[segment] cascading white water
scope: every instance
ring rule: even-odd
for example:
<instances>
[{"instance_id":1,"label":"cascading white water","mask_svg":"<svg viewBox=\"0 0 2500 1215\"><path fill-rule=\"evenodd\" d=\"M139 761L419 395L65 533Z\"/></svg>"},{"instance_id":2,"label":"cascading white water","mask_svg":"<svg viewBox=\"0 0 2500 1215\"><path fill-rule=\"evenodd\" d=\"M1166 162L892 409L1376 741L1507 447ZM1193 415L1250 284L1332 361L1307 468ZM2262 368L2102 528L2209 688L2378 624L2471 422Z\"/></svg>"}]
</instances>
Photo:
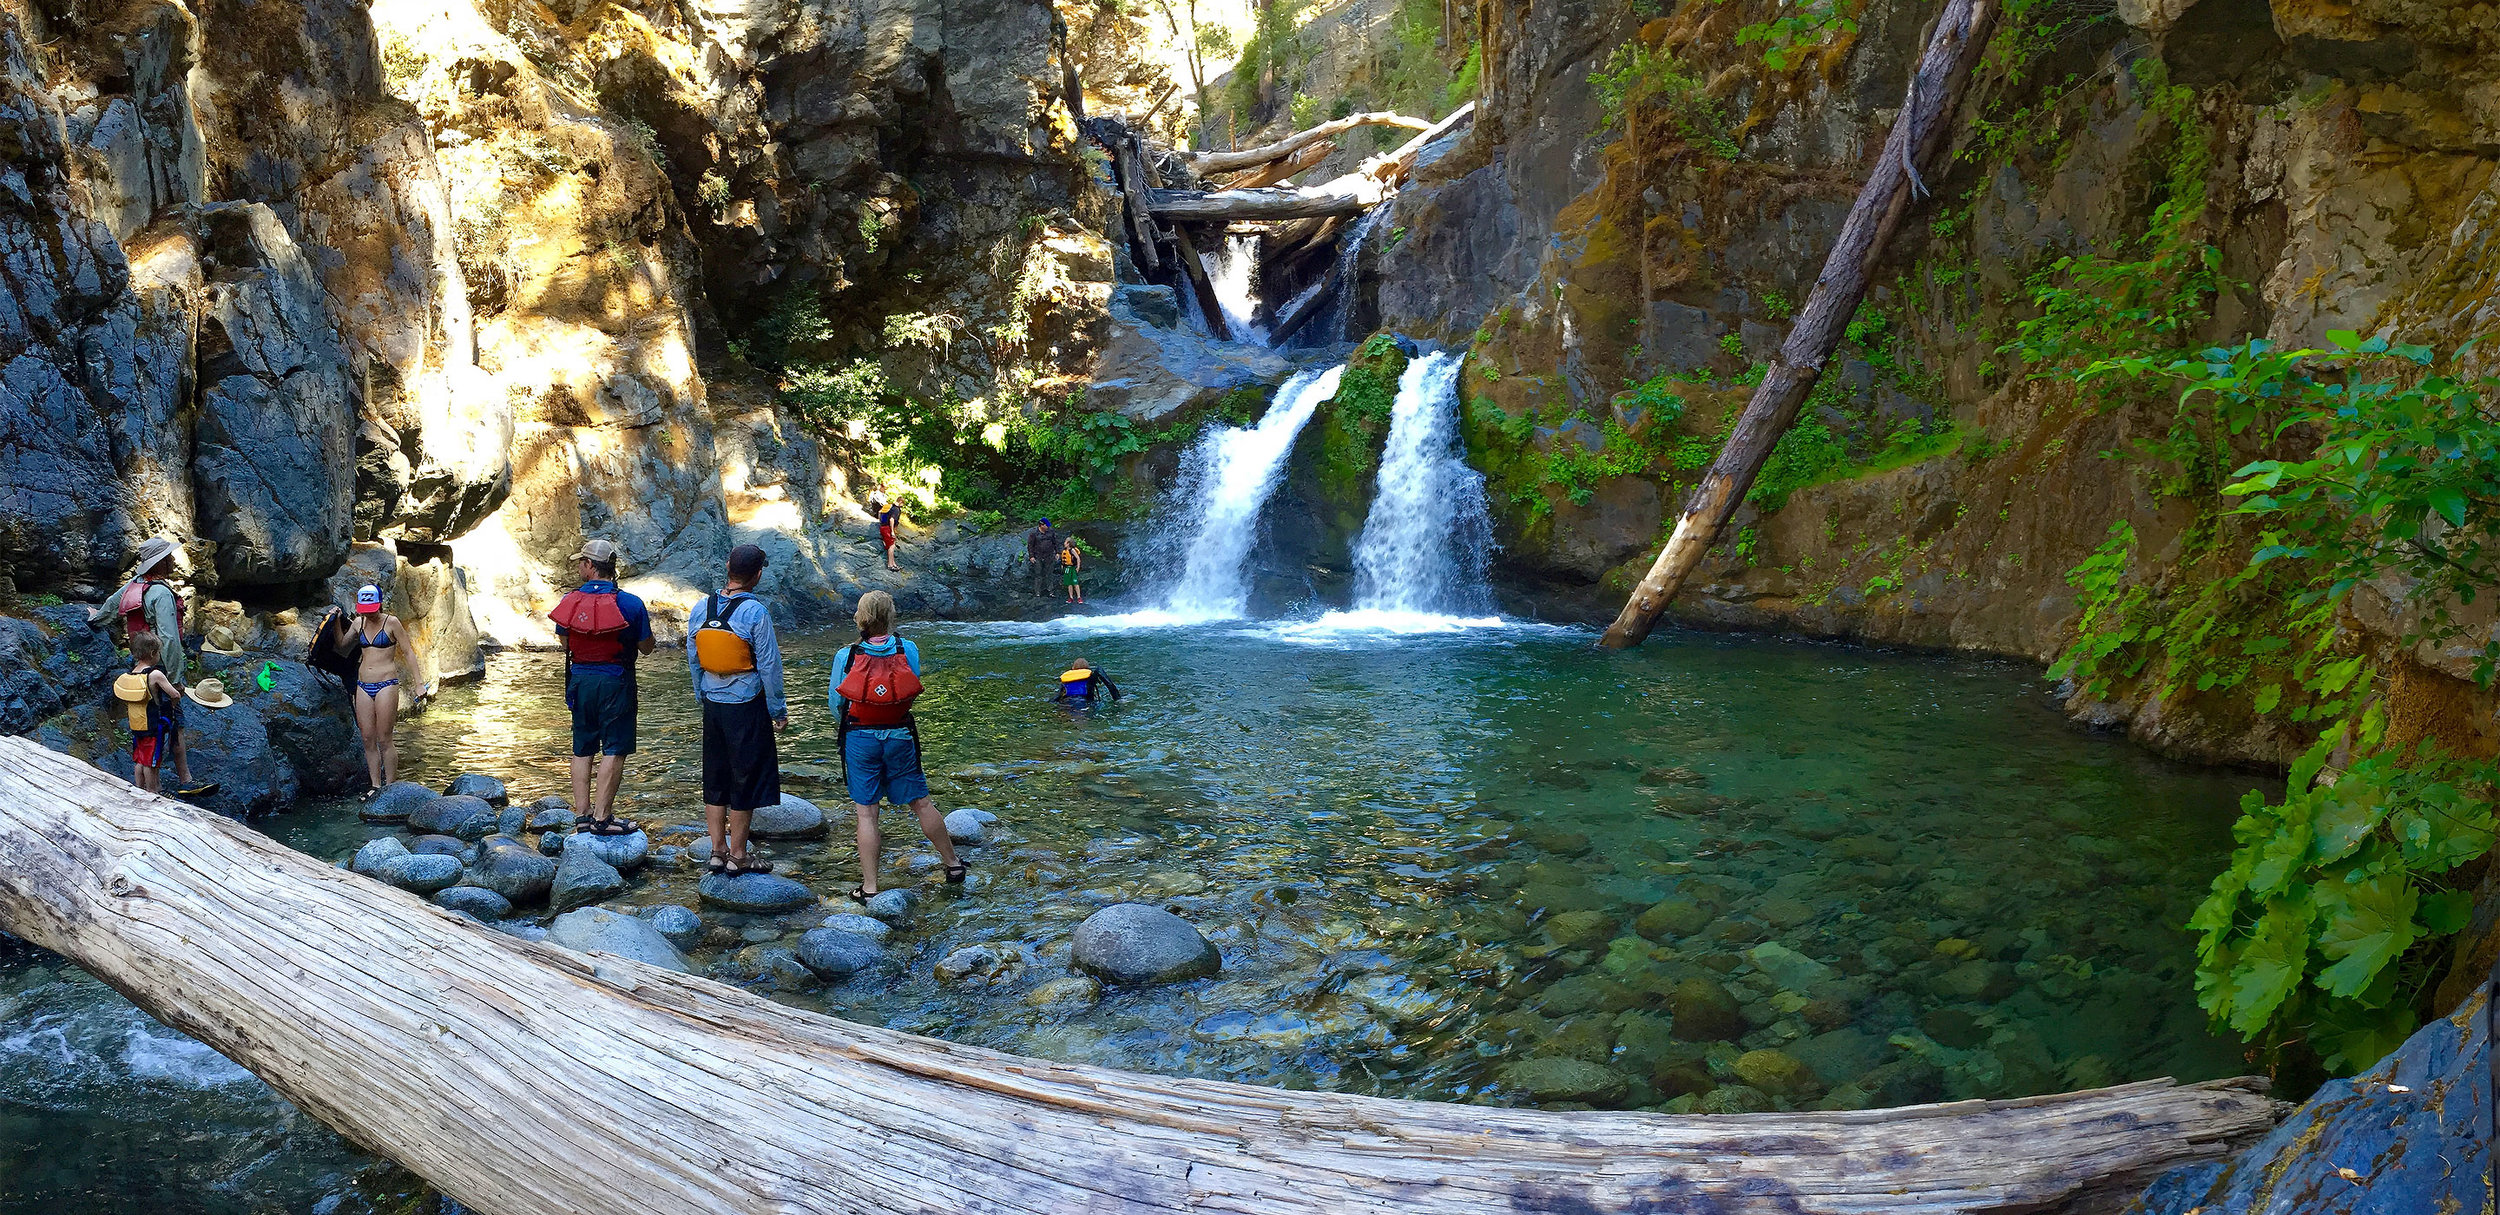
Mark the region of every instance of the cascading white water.
<instances>
[{"instance_id":1,"label":"cascading white water","mask_svg":"<svg viewBox=\"0 0 2500 1215\"><path fill-rule=\"evenodd\" d=\"M1280 388L1266 416L1250 428L1218 427L1201 440L1187 457L1173 497L1184 512L1177 526L1166 530L1180 545L1179 570L1158 612L1136 614L1162 624L1241 618L1247 612L1250 586L1247 565L1257 539L1260 514L1274 492L1294 441L1319 405L1336 393L1343 365L1320 372L1299 372Z\"/></svg>"},{"instance_id":2,"label":"cascading white water","mask_svg":"<svg viewBox=\"0 0 2500 1215\"><path fill-rule=\"evenodd\" d=\"M1320 315L1315 317L1293 337L1293 345L1323 346L1347 340L1356 335L1347 332L1354 311L1355 281L1362 250L1370 234L1389 208L1376 206L1356 220L1340 239L1332 267L1319 283L1332 293Z\"/></svg>"},{"instance_id":3,"label":"cascading white water","mask_svg":"<svg viewBox=\"0 0 2500 1215\"><path fill-rule=\"evenodd\" d=\"M1263 346L1269 345L1269 334L1252 321L1257 301L1256 291L1257 241L1255 237L1237 236L1229 238L1221 251L1201 255L1225 322L1233 340Z\"/></svg>"},{"instance_id":4,"label":"cascading white water","mask_svg":"<svg viewBox=\"0 0 2500 1215\"><path fill-rule=\"evenodd\" d=\"M1467 465L1456 427L1460 354L1439 352L1412 359L1401 378L1383 453L1373 505L1353 551L1356 574L1353 616L1378 619L1485 616L1491 611L1490 592L1484 575L1492 536L1482 474Z\"/></svg>"}]
</instances>

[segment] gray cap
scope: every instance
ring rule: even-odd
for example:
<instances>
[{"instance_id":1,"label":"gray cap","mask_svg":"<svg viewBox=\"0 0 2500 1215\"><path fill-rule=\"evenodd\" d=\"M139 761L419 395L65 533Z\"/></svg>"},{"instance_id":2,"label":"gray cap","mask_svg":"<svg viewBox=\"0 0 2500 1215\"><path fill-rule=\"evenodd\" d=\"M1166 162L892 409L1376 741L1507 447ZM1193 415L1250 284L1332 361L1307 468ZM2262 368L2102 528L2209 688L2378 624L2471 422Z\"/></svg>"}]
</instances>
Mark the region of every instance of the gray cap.
<instances>
[{"instance_id":1,"label":"gray cap","mask_svg":"<svg viewBox=\"0 0 2500 1215\"><path fill-rule=\"evenodd\" d=\"M592 539L585 542L573 556L577 560L589 560L596 563L613 563L619 560L621 555L619 547L614 542L603 539Z\"/></svg>"}]
</instances>

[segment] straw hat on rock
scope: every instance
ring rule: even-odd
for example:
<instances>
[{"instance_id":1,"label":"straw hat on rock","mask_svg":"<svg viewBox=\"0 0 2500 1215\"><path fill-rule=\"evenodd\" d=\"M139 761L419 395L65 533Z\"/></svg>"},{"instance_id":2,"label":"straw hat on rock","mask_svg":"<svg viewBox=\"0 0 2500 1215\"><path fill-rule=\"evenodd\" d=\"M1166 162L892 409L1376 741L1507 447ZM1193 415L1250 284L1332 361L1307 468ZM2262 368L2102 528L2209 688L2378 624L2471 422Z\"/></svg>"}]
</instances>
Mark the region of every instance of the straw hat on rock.
<instances>
[{"instance_id":1,"label":"straw hat on rock","mask_svg":"<svg viewBox=\"0 0 2500 1215\"><path fill-rule=\"evenodd\" d=\"M205 708L220 709L231 706L234 702L223 686L222 681L215 678L205 678L190 687L187 693L188 697Z\"/></svg>"}]
</instances>

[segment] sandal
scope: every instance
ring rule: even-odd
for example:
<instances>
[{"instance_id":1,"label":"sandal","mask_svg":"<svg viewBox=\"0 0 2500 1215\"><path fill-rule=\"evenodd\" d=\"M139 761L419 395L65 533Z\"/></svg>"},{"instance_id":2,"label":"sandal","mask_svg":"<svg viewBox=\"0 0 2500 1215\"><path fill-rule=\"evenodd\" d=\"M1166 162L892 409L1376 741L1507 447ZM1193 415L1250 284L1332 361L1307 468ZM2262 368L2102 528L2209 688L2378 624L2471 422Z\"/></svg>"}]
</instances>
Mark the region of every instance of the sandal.
<instances>
[{"instance_id":1,"label":"sandal","mask_svg":"<svg viewBox=\"0 0 2500 1215\"><path fill-rule=\"evenodd\" d=\"M945 881L949 884L960 885L966 881L970 867L968 861L959 863L945 867Z\"/></svg>"},{"instance_id":2,"label":"sandal","mask_svg":"<svg viewBox=\"0 0 2500 1215\"><path fill-rule=\"evenodd\" d=\"M845 894L853 901L864 904L871 899L875 898L881 891L868 888L864 884L851 887Z\"/></svg>"},{"instance_id":3,"label":"sandal","mask_svg":"<svg viewBox=\"0 0 2500 1215\"><path fill-rule=\"evenodd\" d=\"M751 855L744 859L730 859L727 874L733 877L755 874L770 875L775 869L771 862Z\"/></svg>"},{"instance_id":4,"label":"sandal","mask_svg":"<svg viewBox=\"0 0 2500 1215\"><path fill-rule=\"evenodd\" d=\"M713 876L731 876L730 863L725 857L715 854L708 859L707 866L708 873Z\"/></svg>"},{"instance_id":5,"label":"sandal","mask_svg":"<svg viewBox=\"0 0 2500 1215\"><path fill-rule=\"evenodd\" d=\"M605 837L612 837L630 835L642 829L640 825L632 820L612 814L605 819L594 819L589 829L592 834Z\"/></svg>"},{"instance_id":6,"label":"sandal","mask_svg":"<svg viewBox=\"0 0 2500 1215\"><path fill-rule=\"evenodd\" d=\"M576 832L588 832L594 829L598 821L588 812L576 813L573 829Z\"/></svg>"}]
</instances>

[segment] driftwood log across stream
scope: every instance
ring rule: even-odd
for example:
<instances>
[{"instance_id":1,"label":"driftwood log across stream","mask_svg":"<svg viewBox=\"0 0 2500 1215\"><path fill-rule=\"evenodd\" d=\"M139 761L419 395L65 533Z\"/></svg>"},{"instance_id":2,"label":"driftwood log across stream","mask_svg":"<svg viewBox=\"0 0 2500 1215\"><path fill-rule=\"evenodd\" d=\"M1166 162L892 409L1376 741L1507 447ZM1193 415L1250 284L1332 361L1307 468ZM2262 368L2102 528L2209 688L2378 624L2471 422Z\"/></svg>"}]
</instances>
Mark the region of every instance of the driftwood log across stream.
<instances>
[{"instance_id":1,"label":"driftwood log across stream","mask_svg":"<svg viewBox=\"0 0 2500 1215\"><path fill-rule=\"evenodd\" d=\"M0 738L0 926L65 955L167 1022L224 1053L348 1138L402 1163L460 1202L491 1215L709 1215L716 1212L1760 1212L1980 1212L2112 1206L2154 1169L2211 1156L2271 1125L2277 1106L2244 1081L2181 1087L2158 1081L2054 1097L1863 1112L1674 1117L1629 1113L1549 1113L1299 1092L1057 1064L841 1022L700 979L503 936L19 738Z\"/></svg>"}]
</instances>

